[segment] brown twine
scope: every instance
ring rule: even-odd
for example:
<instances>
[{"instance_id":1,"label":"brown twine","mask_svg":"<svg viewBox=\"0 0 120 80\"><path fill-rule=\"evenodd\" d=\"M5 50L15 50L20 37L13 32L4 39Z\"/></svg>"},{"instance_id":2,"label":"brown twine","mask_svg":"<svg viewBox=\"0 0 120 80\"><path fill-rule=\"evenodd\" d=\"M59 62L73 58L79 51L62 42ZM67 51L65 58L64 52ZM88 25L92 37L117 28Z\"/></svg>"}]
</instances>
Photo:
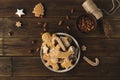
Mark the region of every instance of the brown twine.
<instances>
[{"instance_id":1,"label":"brown twine","mask_svg":"<svg viewBox=\"0 0 120 80\"><path fill-rule=\"evenodd\" d=\"M102 12L103 11L108 15L113 15L120 7L120 1L119 0L112 0L112 8L108 11L107 11L104 9L99 9L93 1L94 0L86 0L82 5L84 9L85 9L87 13L93 14L96 18L97 19L101 19L99 18L103 17ZM115 1L119 4L118 5L115 9ZM101 12L101 10L102 10L102 11Z\"/></svg>"},{"instance_id":2,"label":"brown twine","mask_svg":"<svg viewBox=\"0 0 120 80\"><path fill-rule=\"evenodd\" d=\"M120 7L120 1L119 0L112 0L112 5L113 5L111 9L108 11L104 10L106 9L100 9L102 10L108 15L113 15ZM118 5L115 10L115 1L119 4Z\"/></svg>"}]
</instances>

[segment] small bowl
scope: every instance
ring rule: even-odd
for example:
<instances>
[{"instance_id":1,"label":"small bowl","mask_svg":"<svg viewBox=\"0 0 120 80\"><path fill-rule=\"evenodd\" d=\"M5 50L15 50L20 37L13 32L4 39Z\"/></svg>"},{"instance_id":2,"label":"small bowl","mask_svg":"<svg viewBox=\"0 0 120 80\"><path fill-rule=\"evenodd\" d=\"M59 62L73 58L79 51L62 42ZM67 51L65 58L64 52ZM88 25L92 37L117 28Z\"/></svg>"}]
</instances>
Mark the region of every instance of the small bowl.
<instances>
[{"instance_id":1,"label":"small bowl","mask_svg":"<svg viewBox=\"0 0 120 80\"><path fill-rule=\"evenodd\" d=\"M79 16L78 16L76 20L76 24L77 30L83 32L83 33L87 33L95 30L97 26L97 21L95 17L93 15L89 14L83 14Z\"/></svg>"},{"instance_id":2,"label":"small bowl","mask_svg":"<svg viewBox=\"0 0 120 80\"><path fill-rule=\"evenodd\" d=\"M81 54L80 49L80 48L78 43L75 38L68 34L64 33L55 33L56 35L61 36L67 36L71 38L75 44L75 52L77 53L75 53L77 56L77 60L76 58L75 62L70 68L66 69L58 70L54 70L50 67L47 67L45 64L45 62L42 57L43 55L42 51L42 47L41 46L40 55L41 59L43 63L46 67L47 68L51 71L59 73L63 73L69 71L74 68L77 64L80 58L80 52Z\"/></svg>"}]
</instances>

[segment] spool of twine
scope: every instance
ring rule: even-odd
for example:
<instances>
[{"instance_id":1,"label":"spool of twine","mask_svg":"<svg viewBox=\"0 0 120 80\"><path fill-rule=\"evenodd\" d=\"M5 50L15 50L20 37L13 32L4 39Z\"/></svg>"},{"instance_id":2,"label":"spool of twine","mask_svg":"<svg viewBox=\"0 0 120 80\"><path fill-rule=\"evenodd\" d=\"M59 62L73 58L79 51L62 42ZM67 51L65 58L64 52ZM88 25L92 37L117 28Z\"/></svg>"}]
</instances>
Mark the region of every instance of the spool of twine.
<instances>
[{"instance_id":1,"label":"spool of twine","mask_svg":"<svg viewBox=\"0 0 120 80\"><path fill-rule=\"evenodd\" d=\"M82 6L85 10L86 12L95 16L97 20L101 18L102 17L103 17L102 11L100 10L92 0L86 0L82 5Z\"/></svg>"},{"instance_id":2,"label":"spool of twine","mask_svg":"<svg viewBox=\"0 0 120 80\"><path fill-rule=\"evenodd\" d=\"M106 11L105 9L102 9L100 10L100 9L96 6L96 4L94 3L93 0L87 0L82 4L82 7L84 8L87 13L89 13L95 16L97 20L100 19L101 17L103 17L102 11L104 11L107 15L113 15L120 8L120 1L119 0L111 0L112 1L112 5L114 6L109 11ZM117 2L117 6L115 5L115 1ZM101 10L103 10L101 11Z\"/></svg>"}]
</instances>

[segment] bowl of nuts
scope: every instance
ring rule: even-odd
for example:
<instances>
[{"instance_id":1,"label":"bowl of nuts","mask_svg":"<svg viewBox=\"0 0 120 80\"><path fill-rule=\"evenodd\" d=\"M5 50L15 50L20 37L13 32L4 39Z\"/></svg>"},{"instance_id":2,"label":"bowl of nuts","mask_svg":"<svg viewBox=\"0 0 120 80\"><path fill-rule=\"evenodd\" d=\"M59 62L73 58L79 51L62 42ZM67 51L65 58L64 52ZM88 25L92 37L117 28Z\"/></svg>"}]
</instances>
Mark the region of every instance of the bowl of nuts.
<instances>
[{"instance_id":1,"label":"bowl of nuts","mask_svg":"<svg viewBox=\"0 0 120 80\"><path fill-rule=\"evenodd\" d=\"M66 72L74 68L77 64L79 60L80 56L80 48L78 43L71 35L64 33L57 33L51 34L47 32L43 34L42 37L42 44L40 52L40 56L42 61L45 66L45 67L54 72L61 73Z\"/></svg>"},{"instance_id":2,"label":"bowl of nuts","mask_svg":"<svg viewBox=\"0 0 120 80\"><path fill-rule=\"evenodd\" d=\"M76 22L77 30L78 30L82 32L87 33L92 31L95 30L96 26L97 26L97 22L96 18L92 15L88 14L83 14L78 17L77 18Z\"/></svg>"}]
</instances>

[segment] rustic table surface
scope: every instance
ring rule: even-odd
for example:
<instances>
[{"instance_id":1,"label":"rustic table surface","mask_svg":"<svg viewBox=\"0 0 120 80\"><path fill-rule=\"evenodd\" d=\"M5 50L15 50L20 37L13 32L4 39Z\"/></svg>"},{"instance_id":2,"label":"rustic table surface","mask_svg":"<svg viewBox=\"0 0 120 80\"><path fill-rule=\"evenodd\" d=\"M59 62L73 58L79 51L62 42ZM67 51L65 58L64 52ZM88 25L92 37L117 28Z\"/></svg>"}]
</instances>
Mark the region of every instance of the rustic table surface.
<instances>
[{"instance_id":1,"label":"rustic table surface","mask_svg":"<svg viewBox=\"0 0 120 80\"><path fill-rule=\"evenodd\" d=\"M84 0L0 0L0 80L120 80L120 8L114 15L110 16L104 14L104 19L107 19L110 23L112 27L112 34L110 39L109 39L104 36L103 27L101 21L98 21L98 25L96 30L87 34L82 33L76 30L76 16L78 16L83 13L85 13L81 6ZM39 48L41 45L41 34L43 31L43 26L37 23L44 23L46 22L48 23L47 27L47 31L52 33L59 32L63 32L68 33L76 38L76 39L79 43L81 47L83 44L87 46L87 51L80 54L88 56L92 61L96 57L100 58L100 63L98 67L93 67L88 64L81 58L79 62L75 68L68 72L64 73L56 73L52 72L49 70L43 65L39 56L39 52L36 51L36 48ZM34 17L34 14L32 14L32 11L35 5L40 2L42 2L45 7L45 15L43 19ZM108 10L112 8L111 0L95 0L95 4L96 3L98 7ZM26 15L21 18L18 17L15 13L17 9L20 9L23 8ZM22 28L17 28L15 25L16 21L21 21L22 23ZM58 25L59 20L63 20L63 24L60 28ZM70 11L73 7L75 12L71 15ZM14 34L11 36L7 35L10 31ZM66 15L69 15L70 19L66 20ZM36 40L35 44L30 43L34 40ZM68 30L66 26L70 26L70 30Z\"/></svg>"}]
</instances>

